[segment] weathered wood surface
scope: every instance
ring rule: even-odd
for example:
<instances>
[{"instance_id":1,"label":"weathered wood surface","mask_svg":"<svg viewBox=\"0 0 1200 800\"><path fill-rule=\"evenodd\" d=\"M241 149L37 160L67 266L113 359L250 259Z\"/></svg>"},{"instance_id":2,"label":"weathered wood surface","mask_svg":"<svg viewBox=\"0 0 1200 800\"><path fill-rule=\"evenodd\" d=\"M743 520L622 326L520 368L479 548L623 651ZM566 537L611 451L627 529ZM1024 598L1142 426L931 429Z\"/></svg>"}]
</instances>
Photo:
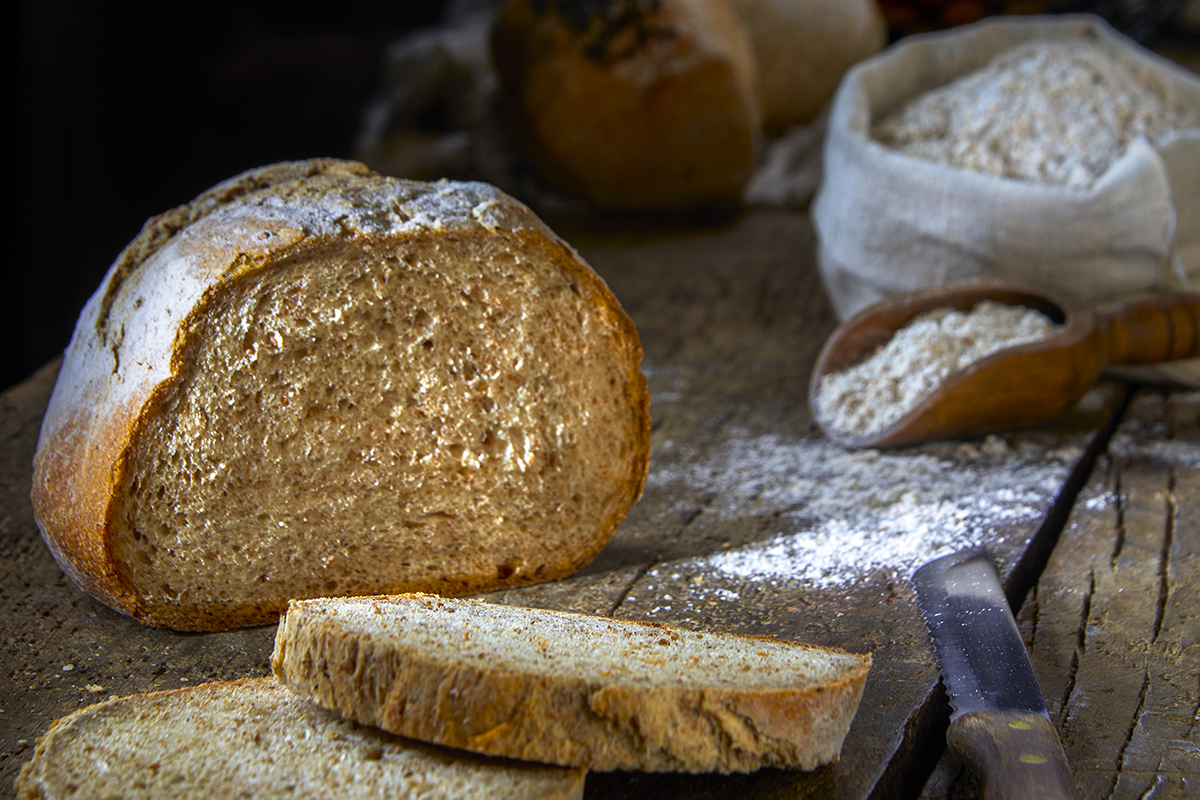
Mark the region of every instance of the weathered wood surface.
<instances>
[{"instance_id":1,"label":"weathered wood surface","mask_svg":"<svg viewBox=\"0 0 1200 800\"><path fill-rule=\"evenodd\" d=\"M939 755L937 671L907 580L915 557L931 547L986 541L1009 574L1036 538L1056 533L1063 489L1089 462L1088 448L1113 412L1115 391L1096 391L1071 415L1044 429L984 440L942 443L881 454L847 453L829 444L813 426L806 407L807 380L818 349L835 324L815 271L813 230L804 214L764 210L695 228L555 225L603 275L639 326L654 403L651 477L645 495L596 561L569 580L495 594L492 599L798 639L875 654L875 664L840 763L808 773L767 770L751 776L590 775L588 798L845 797L915 797L929 759ZM28 499L29 461L54 372L51 367L0 397L0 425L6 445L0 457L0 575L4 606L0 700L0 791L10 793L13 776L51 720L103 697L265 673L274 628L185 635L143 627L92 601L65 580L37 536ZM1126 763L1141 750L1123 747Z\"/></svg>"},{"instance_id":2,"label":"weathered wood surface","mask_svg":"<svg viewBox=\"0 0 1200 800\"><path fill-rule=\"evenodd\" d=\"M1017 615L1033 662L1083 797L1112 799L1200 797L1200 427L1200 393L1141 392L1080 495L1043 574ZM948 755L938 766L923 797L977 797L977 783Z\"/></svg>"},{"instance_id":3,"label":"weathered wood surface","mask_svg":"<svg viewBox=\"0 0 1200 800\"><path fill-rule=\"evenodd\" d=\"M1168 395L1141 394L1089 483L1034 594L1021 612L1044 690L1051 699L1082 791L1086 796L1107 798L1186 797L1200 795L1200 581L1200 394Z\"/></svg>"}]
</instances>

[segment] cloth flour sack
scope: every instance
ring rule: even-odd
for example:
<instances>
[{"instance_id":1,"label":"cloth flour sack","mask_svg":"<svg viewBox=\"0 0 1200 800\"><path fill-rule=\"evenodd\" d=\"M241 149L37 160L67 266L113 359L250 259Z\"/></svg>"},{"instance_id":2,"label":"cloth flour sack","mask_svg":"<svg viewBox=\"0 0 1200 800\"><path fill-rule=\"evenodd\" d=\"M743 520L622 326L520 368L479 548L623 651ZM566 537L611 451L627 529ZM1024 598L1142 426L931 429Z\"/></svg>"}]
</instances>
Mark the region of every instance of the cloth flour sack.
<instances>
[{"instance_id":1,"label":"cloth flour sack","mask_svg":"<svg viewBox=\"0 0 1200 800\"><path fill-rule=\"evenodd\" d=\"M1084 188L1008 178L909 156L872 138L871 128L905 101L983 67L1000 53L1027 42L1070 39L1092 41L1111 54L1126 54L1141 71L1157 76L1181 108L1200 110L1200 76L1146 51L1094 16L1067 15L1051 17L995 18L951 31L910 37L850 70L841 84L832 105L824 152L824 178L813 208L822 280L839 316L845 318L863 306L891 294L972 278L1012 279L1054 286L1096 303L1123 300L1151 290L1200 291L1200 127L1178 130L1152 143L1140 137L1092 184ZM1200 386L1200 358L1171 364L1124 370L1138 377Z\"/></svg>"}]
</instances>

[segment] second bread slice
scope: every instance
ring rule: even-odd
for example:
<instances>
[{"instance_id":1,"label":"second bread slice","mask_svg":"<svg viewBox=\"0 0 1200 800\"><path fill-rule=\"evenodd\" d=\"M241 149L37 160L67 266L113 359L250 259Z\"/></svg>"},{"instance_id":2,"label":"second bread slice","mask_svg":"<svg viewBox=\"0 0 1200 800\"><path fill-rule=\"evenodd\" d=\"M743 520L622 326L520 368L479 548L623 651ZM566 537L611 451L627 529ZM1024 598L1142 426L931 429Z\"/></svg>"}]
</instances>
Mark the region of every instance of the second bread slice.
<instances>
[{"instance_id":1,"label":"second bread slice","mask_svg":"<svg viewBox=\"0 0 1200 800\"><path fill-rule=\"evenodd\" d=\"M280 622L273 658L274 673L290 688L350 718L410 737L494 755L602 770L748 772L765 766L810 768L836 759L861 697L871 657L768 638L689 631L669 626L417 594L293 602Z\"/></svg>"},{"instance_id":2,"label":"second bread slice","mask_svg":"<svg viewBox=\"0 0 1200 800\"><path fill-rule=\"evenodd\" d=\"M189 688L117 698L79 710L58 721L38 740L37 750L16 781L17 797L35 800L87 798L231 800L251 797L261 800L296 798L349 800L388 797L428 800L582 800L584 772L480 757L411 742L347 720L289 692L272 677L197 685Z\"/></svg>"}]
</instances>

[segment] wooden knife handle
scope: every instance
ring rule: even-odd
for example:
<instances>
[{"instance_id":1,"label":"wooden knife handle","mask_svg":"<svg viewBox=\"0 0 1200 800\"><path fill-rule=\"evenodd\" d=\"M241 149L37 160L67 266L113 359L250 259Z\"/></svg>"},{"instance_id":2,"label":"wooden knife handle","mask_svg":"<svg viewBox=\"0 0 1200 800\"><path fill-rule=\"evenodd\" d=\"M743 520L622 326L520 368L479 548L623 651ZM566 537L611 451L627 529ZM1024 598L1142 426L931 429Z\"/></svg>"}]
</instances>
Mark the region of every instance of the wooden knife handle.
<instances>
[{"instance_id":1,"label":"wooden knife handle","mask_svg":"<svg viewBox=\"0 0 1200 800\"><path fill-rule=\"evenodd\" d=\"M1185 295L1167 295L1163 294L1123 304L1108 311L1108 362L1114 364L1153 364L1200 356L1200 297Z\"/></svg>"},{"instance_id":2,"label":"wooden knife handle","mask_svg":"<svg viewBox=\"0 0 1200 800\"><path fill-rule=\"evenodd\" d=\"M1008 800L1078 798L1076 787L1064 752L1055 730L1049 720L1038 714L1014 711L984 711L965 714L952 722L947 735L947 744L959 758L974 768L982 778L985 800Z\"/></svg>"}]
</instances>

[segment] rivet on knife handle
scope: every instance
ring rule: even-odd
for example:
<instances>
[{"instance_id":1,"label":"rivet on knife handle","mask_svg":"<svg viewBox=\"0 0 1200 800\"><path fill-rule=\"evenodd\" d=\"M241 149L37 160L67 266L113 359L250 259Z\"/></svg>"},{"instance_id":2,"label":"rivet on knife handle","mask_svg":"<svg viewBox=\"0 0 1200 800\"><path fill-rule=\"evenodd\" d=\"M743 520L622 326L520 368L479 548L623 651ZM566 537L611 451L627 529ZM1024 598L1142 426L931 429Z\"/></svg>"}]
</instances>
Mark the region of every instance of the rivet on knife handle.
<instances>
[{"instance_id":1,"label":"rivet on knife handle","mask_svg":"<svg viewBox=\"0 0 1200 800\"><path fill-rule=\"evenodd\" d=\"M985 800L1024 800L1028 798L1044 798L1048 800L1078 797L1066 758L1052 723L1041 715L1027 712L998 710L968 713L953 721L947 734L947 742L951 750L962 760L974 768L982 778Z\"/></svg>"}]
</instances>

